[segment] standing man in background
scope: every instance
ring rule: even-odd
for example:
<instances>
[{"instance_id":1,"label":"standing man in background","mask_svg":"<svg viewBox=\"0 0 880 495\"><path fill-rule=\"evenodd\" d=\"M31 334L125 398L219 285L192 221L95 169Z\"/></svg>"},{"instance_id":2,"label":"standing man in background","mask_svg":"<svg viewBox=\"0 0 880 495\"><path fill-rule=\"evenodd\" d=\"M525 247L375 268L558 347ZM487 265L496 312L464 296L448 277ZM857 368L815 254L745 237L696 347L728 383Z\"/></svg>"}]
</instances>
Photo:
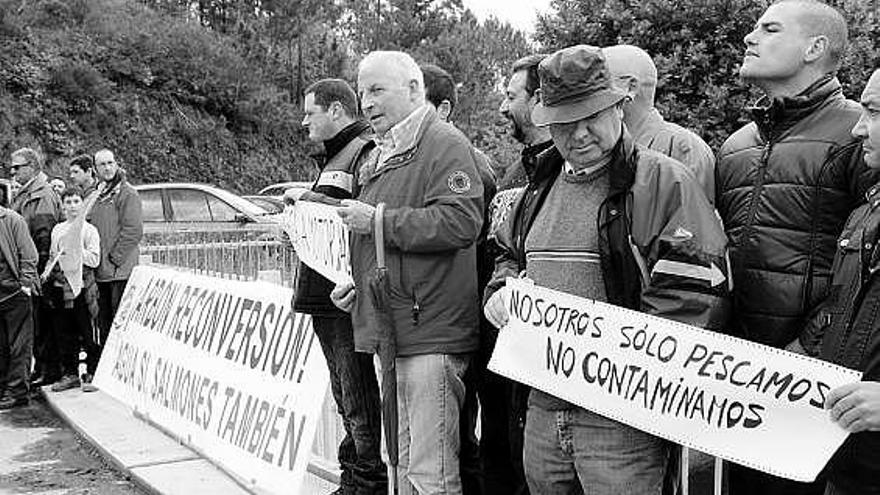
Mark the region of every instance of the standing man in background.
<instances>
[{"instance_id":1,"label":"standing man in background","mask_svg":"<svg viewBox=\"0 0 880 495\"><path fill-rule=\"evenodd\" d=\"M342 471L339 495L384 495L387 491L387 470L380 453L381 435L381 408L378 385L371 354L355 352L354 335L351 316L333 305L329 296L334 284L308 266L300 263L294 305L295 311L312 315L313 327L321 345L330 373L331 390L345 429L345 435L338 449L338 458ZM318 158L320 173L311 190L338 199L351 199L356 193L357 169L373 146L370 126L359 118L357 95L347 82L339 79L324 79L313 84L305 90L303 127L307 129L310 141L323 144L324 154Z\"/></svg>"},{"instance_id":2,"label":"standing man in background","mask_svg":"<svg viewBox=\"0 0 880 495\"><path fill-rule=\"evenodd\" d=\"M847 26L841 14L826 4L808 0L784 0L770 5L744 40L745 53L740 73L743 80L760 88L765 94L752 109L753 122L736 131L723 145L717 161L716 204L729 237L735 302L729 332L745 339L778 348L815 351L816 343L801 335L808 318L827 293L837 238L852 210L864 201L864 192L877 181L877 174L867 169L861 157L859 140L849 134L861 115L858 103L845 99L836 76L847 45ZM821 495L826 490L822 479L812 483L794 482L730 463L730 495Z\"/></svg>"},{"instance_id":3,"label":"standing man in background","mask_svg":"<svg viewBox=\"0 0 880 495\"><path fill-rule=\"evenodd\" d=\"M32 295L39 283L36 267L38 256L36 248L32 240L26 223L21 216L12 210L0 206L0 411L28 405L30 401L30 375L33 346Z\"/></svg>"},{"instance_id":4,"label":"standing man in background","mask_svg":"<svg viewBox=\"0 0 880 495\"><path fill-rule=\"evenodd\" d=\"M657 69L651 57L641 48L630 45L617 45L602 49L615 86L626 92L628 101L624 105L624 123L636 143L675 159L690 169L703 188L710 202L714 202L715 170L715 156L710 147L695 133L676 124L666 121L655 107L655 96L657 84Z\"/></svg>"},{"instance_id":5,"label":"standing man in background","mask_svg":"<svg viewBox=\"0 0 880 495\"><path fill-rule=\"evenodd\" d=\"M59 197L48 182L48 177L43 171L43 156L32 148L22 148L12 153L10 168L14 175L15 180L20 186L9 206L23 217L38 253L37 271L41 273L49 259L52 229L61 219L61 206ZM51 312L41 297L38 283L33 293L33 352L36 362L33 380L35 386L53 383L62 377L57 346L49 337Z\"/></svg>"},{"instance_id":6,"label":"standing man in background","mask_svg":"<svg viewBox=\"0 0 880 495\"><path fill-rule=\"evenodd\" d=\"M98 177L102 182L98 189L99 194L88 219L97 229L100 237L100 263L96 271L95 277L98 287L101 334L97 343L102 350L124 290L133 268L137 264L139 255L139 243L143 235L142 212L141 201L136 191L127 181L125 172L118 164L112 151L104 149L95 153L95 169ZM91 376L87 376L82 386L84 391L94 391L95 387L91 383Z\"/></svg>"}]
</instances>

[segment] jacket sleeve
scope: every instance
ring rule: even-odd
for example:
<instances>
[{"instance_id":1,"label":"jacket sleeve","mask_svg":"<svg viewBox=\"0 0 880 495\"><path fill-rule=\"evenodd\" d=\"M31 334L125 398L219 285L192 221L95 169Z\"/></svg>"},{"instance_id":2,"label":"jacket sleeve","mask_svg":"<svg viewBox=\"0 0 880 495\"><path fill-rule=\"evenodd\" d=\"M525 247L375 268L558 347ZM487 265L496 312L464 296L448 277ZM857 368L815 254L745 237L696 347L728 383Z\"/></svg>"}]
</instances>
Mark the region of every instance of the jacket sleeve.
<instances>
[{"instance_id":1,"label":"jacket sleeve","mask_svg":"<svg viewBox=\"0 0 880 495\"><path fill-rule=\"evenodd\" d=\"M136 249L143 235L142 212L142 207L140 199L136 191L126 185L124 199L120 197L119 216L120 226L116 240L108 252L108 257L112 264L118 267L123 265L132 251Z\"/></svg>"},{"instance_id":2,"label":"jacket sleeve","mask_svg":"<svg viewBox=\"0 0 880 495\"><path fill-rule=\"evenodd\" d=\"M11 227L15 240L15 245L18 251L20 282L23 286L38 291L40 286L37 271L38 253L35 244L31 238L27 224L20 217L13 220Z\"/></svg>"},{"instance_id":3,"label":"jacket sleeve","mask_svg":"<svg viewBox=\"0 0 880 495\"><path fill-rule=\"evenodd\" d=\"M641 265L645 282L641 300L643 312L707 329L721 331L726 323L730 280L726 250L726 238L719 219L702 191L690 174L681 174L677 179L661 178L653 196L654 208L636 207L633 212L634 235L637 245L633 255L643 254Z\"/></svg>"},{"instance_id":4,"label":"jacket sleeve","mask_svg":"<svg viewBox=\"0 0 880 495\"><path fill-rule=\"evenodd\" d=\"M30 216L28 226L38 253L38 267L43 268L50 258L51 244L51 234L53 227L57 224L60 219L60 203L54 193L42 195L36 203L32 216Z\"/></svg>"},{"instance_id":5,"label":"jacket sleeve","mask_svg":"<svg viewBox=\"0 0 880 495\"><path fill-rule=\"evenodd\" d=\"M83 233L83 264L88 267L93 268L97 268L100 263L100 238L96 229L91 224L86 224Z\"/></svg>"},{"instance_id":6,"label":"jacket sleeve","mask_svg":"<svg viewBox=\"0 0 880 495\"><path fill-rule=\"evenodd\" d=\"M495 292L504 286L507 277L519 277L520 269L512 236L514 221L513 212L517 211L518 204L522 197L523 192L519 192L518 199L514 201L511 209L493 236L488 242L494 242L500 252L496 258L493 272L488 282L484 291L483 306Z\"/></svg>"},{"instance_id":7,"label":"jacket sleeve","mask_svg":"<svg viewBox=\"0 0 880 495\"><path fill-rule=\"evenodd\" d=\"M406 252L433 252L464 248L474 243L480 233L483 217L483 187L469 143L463 139L447 139L433 155L433 163L425 164L425 192L422 206L391 208L385 211L383 222L387 244Z\"/></svg>"}]
</instances>

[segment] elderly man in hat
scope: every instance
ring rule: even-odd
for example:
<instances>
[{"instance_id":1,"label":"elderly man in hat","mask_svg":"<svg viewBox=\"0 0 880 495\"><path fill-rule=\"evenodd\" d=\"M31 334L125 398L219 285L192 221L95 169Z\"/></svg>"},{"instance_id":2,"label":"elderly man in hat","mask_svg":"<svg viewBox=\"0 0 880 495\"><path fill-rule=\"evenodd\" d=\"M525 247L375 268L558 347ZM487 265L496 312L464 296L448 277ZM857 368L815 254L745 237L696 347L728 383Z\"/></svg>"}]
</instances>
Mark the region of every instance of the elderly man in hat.
<instances>
[{"instance_id":1,"label":"elderly man in hat","mask_svg":"<svg viewBox=\"0 0 880 495\"><path fill-rule=\"evenodd\" d=\"M626 94L613 85L600 49L588 46L574 46L556 52L540 64L541 100L531 115L536 125L548 126L555 146L539 157L533 180L524 190L499 238L504 248L487 291L486 317L500 328L509 318L503 302L503 279L523 272L538 285L711 329L721 329L727 292L724 232L699 184L680 162L635 144L623 124L622 105ZM553 494L585 492L595 494L636 493L660 494L667 458L667 445L663 440L586 410L535 389L529 397L524 453L526 478L532 493ZM700 273L715 273L705 279Z\"/></svg>"}]
</instances>

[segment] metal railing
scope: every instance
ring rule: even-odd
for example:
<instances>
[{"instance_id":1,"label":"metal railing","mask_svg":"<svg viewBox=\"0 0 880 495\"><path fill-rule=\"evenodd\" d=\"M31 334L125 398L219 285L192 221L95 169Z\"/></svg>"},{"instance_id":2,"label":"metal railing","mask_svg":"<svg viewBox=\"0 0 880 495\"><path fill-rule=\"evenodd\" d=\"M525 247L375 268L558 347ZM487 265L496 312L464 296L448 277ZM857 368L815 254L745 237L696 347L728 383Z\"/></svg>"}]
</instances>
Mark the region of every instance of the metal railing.
<instances>
[{"instance_id":1,"label":"metal railing","mask_svg":"<svg viewBox=\"0 0 880 495\"><path fill-rule=\"evenodd\" d=\"M140 246L141 263L174 268L214 277L244 281L261 280L294 289L298 259L289 242L280 240L221 240L224 236L213 233L209 235L187 235L185 240L178 235L165 237L169 242L162 242L162 235L150 239L150 244ZM318 423L312 450L313 457L308 470L315 475L333 483L339 484L339 471L337 457L338 446L345 433L344 427L330 392L325 394L324 401Z\"/></svg>"}]
</instances>

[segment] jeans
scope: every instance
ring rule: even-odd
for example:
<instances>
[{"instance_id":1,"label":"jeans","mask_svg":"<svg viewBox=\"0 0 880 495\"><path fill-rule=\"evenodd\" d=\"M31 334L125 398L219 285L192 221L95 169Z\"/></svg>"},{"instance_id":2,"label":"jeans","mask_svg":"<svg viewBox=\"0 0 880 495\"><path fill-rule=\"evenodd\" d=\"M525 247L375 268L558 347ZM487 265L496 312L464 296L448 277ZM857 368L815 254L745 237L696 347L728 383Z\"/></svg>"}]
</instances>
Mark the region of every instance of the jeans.
<instances>
[{"instance_id":1,"label":"jeans","mask_svg":"<svg viewBox=\"0 0 880 495\"><path fill-rule=\"evenodd\" d=\"M540 495L567 495L572 494L599 495L639 495L660 494L666 462L667 443L662 439L580 408L551 411L530 404L526 421L524 454L526 477L531 492Z\"/></svg>"},{"instance_id":2,"label":"jeans","mask_svg":"<svg viewBox=\"0 0 880 495\"><path fill-rule=\"evenodd\" d=\"M342 493L349 495L384 495L387 491L387 469L381 458L381 409L378 385L373 366L372 355L355 352L351 319L347 316L313 316L313 328L322 348L329 369L331 388L337 408L342 418L346 434L338 447L338 459L342 470L341 483Z\"/></svg>"},{"instance_id":3,"label":"jeans","mask_svg":"<svg viewBox=\"0 0 880 495\"><path fill-rule=\"evenodd\" d=\"M32 315L32 298L21 292L0 303L0 396L7 395L16 399L28 397L30 389L30 373L33 350L34 329Z\"/></svg>"},{"instance_id":4,"label":"jeans","mask_svg":"<svg viewBox=\"0 0 880 495\"><path fill-rule=\"evenodd\" d=\"M397 394L398 401L399 491L401 495L417 494L426 495L442 494L459 495L463 492L459 468L460 439L459 434L459 418L465 395L464 375L468 365L469 355L428 354L396 358L398 383Z\"/></svg>"}]
</instances>

